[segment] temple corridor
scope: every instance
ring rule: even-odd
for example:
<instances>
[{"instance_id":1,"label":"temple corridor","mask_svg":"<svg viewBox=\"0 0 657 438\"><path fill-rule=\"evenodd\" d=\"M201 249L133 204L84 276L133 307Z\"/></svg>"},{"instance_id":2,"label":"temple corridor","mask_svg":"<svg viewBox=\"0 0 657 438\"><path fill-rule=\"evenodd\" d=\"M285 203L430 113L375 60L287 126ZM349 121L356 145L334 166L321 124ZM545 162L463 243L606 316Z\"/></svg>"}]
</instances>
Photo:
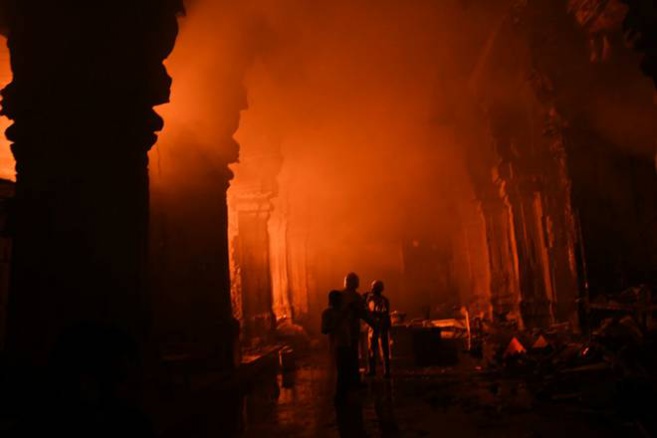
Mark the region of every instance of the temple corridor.
<instances>
[{"instance_id":1,"label":"temple corridor","mask_svg":"<svg viewBox=\"0 0 657 438\"><path fill-rule=\"evenodd\" d=\"M0 296L0 435L93 437L340 436L518 436L522 437L657 436L657 423L650 403L657 395L657 0L0 0Z\"/></svg>"}]
</instances>

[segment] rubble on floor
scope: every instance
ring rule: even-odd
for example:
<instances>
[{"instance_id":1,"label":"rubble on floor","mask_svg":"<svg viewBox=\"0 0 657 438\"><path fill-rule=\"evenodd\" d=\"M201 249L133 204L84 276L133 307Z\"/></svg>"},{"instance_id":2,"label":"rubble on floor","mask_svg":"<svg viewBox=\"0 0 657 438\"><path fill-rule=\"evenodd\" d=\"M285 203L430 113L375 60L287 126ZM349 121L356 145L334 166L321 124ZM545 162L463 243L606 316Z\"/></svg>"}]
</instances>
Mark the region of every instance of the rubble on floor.
<instances>
[{"instance_id":1,"label":"rubble on floor","mask_svg":"<svg viewBox=\"0 0 657 438\"><path fill-rule=\"evenodd\" d=\"M597 327L588 335L578 334L566 325L554 326L547 330L519 330L504 324L489 324L480 332L475 334L472 353L482 358L484 371L492 376L498 376L499 382L520 379L532 399L540 402L565 403L576 412L603 415L607 412L614 412L653 435L657 430L657 423L646 400L654 399L657 394L657 351L655 347L656 334L644 323L650 318L643 312L636 312L636 306L630 306L600 321ZM645 303L640 294L634 291L634 300ZM495 396L505 385L495 384Z\"/></svg>"}]
</instances>

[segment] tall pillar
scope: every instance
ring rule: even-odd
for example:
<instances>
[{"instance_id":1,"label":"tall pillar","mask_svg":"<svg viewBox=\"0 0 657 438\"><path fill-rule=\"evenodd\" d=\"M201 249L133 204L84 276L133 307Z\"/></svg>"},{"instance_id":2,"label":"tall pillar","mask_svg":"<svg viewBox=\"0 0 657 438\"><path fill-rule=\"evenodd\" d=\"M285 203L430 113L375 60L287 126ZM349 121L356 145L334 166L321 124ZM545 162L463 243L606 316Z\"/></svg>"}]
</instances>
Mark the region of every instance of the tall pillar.
<instances>
[{"instance_id":1,"label":"tall pillar","mask_svg":"<svg viewBox=\"0 0 657 438\"><path fill-rule=\"evenodd\" d=\"M572 200L572 184L568 169L568 158L566 152L561 121L555 111L548 110L546 117L549 121L546 127L548 145L545 146L547 162L544 172L545 190L545 209L547 244L550 259L553 282L554 298L553 310L555 319L559 322L565 322L570 321L576 325L577 301L579 297L578 282L577 250L578 244Z\"/></svg>"},{"instance_id":2,"label":"tall pillar","mask_svg":"<svg viewBox=\"0 0 657 438\"><path fill-rule=\"evenodd\" d=\"M145 259L147 244L148 201L148 150L152 147L164 123L152 107L168 102L171 81L162 63L174 46L177 33L177 16L182 10L181 0L73 0L68 2L8 0L8 43L12 60L13 82L2 91L4 113L14 122L7 132L17 164L13 263L8 334L8 349L23 360L38 364L42 361L63 329L80 322L111 324L142 340L147 330L149 301L145 291Z\"/></svg>"},{"instance_id":3,"label":"tall pillar","mask_svg":"<svg viewBox=\"0 0 657 438\"><path fill-rule=\"evenodd\" d=\"M512 178L510 181L513 188L509 190L514 220L520 279L521 295L521 310L524 322L527 327L547 327L553 322L552 301L553 290L552 285L552 278L546 245L542 195L536 184L533 177L526 177L519 180Z\"/></svg>"},{"instance_id":4,"label":"tall pillar","mask_svg":"<svg viewBox=\"0 0 657 438\"><path fill-rule=\"evenodd\" d=\"M206 364L214 369L230 372L240 363L239 341L239 324L233 313L229 256L229 215L227 191L234 175L229 166L240 158L240 146L234 137L241 122L241 113L247 108L247 95L240 76L225 76L217 60L217 81L210 87L203 83L190 85L190 79L174 83L174 96L196 96L197 87L203 87L207 106L201 111L189 110L189 119L178 117L187 111L184 99L175 100L165 113L172 121L159 146L156 157L157 166L151 173L153 199L151 229L151 279L155 305L154 320L160 353L166 357L183 357L190 361ZM197 52L198 36L193 31L205 28L197 26L200 10L195 9L196 15L188 16L169 67L176 78L188 76L187 61ZM221 53L220 48L212 45L204 53ZM208 133L206 126L213 127Z\"/></svg>"},{"instance_id":5,"label":"tall pillar","mask_svg":"<svg viewBox=\"0 0 657 438\"><path fill-rule=\"evenodd\" d=\"M244 337L246 341L265 341L270 337L275 327L275 317L273 311L273 302L268 225L268 221L271 214L271 204L267 202L255 202L247 207L243 203L239 208L237 220L239 229L237 240L239 247L239 256L237 261L240 267L240 279L242 299L242 312L244 331Z\"/></svg>"},{"instance_id":6,"label":"tall pillar","mask_svg":"<svg viewBox=\"0 0 657 438\"><path fill-rule=\"evenodd\" d=\"M481 197L481 206L486 224L486 231L490 264L491 286L490 284L491 303L494 314L507 314L519 317L520 289L518 275L518 263L516 250L514 229L512 225L513 218L502 180L498 179L490 187L496 190L487 191L487 195Z\"/></svg>"},{"instance_id":7,"label":"tall pillar","mask_svg":"<svg viewBox=\"0 0 657 438\"><path fill-rule=\"evenodd\" d=\"M234 273L238 275L237 281L240 287L242 317L244 332L244 339L247 343L256 343L267 341L272 335L276 326L276 317L274 313L274 302L271 257L270 220L274 206L272 202L278 192L276 179L282 163L281 156L268 152L257 152L249 154L247 150L242 156L239 164L236 168L236 178L230 190L230 204L233 209L234 235L233 244L235 248Z\"/></svg>"},{"instance_id":8,"label":"tall pillar","mask_svg":"<svg viewBox=\"0 0 657 438\"><path fill-rule=\"evenodd\" d=\"M481 203L474 200L467 200L459 204L459 221L461 225L460 233L455 233L453 245L454 249L454 265L456 280L459 285L460 298L463 305L468 305L471 313L491 317L490 268L488 249L486 245L486 222L481 207Z\"/></svg>"},{"instance_id":9,"label":"tall pillar","mask_svg":"<svg viewBox=\"0 0 657 438\"><path fill-rule=\"evenodd\" d=\"M308 324L313 317L311 309L310 291L315 290L313 286L313 256L310 250L311 246L309 242L309 232L301 228L303 222L297 216L296 221L292 220L288 223L286 242L286 246L287 254L286 261L288 273L288 283L292 312L294 316L295 322Z\"/></svg>"},{"instance_id":10,"label":"tall pillar","mask_svg":"<svg viewBox=\"0 0 657 438\"><path fill-rule=\"evenodd\" d=\"M291 288L289 258L289 231L288 212L286 206L285 200L279 198L273 201L274 205L272 213L269 222L270 256L272 278L273 310L277 320L286 319L294 319L296 315L293 308L294 302Z\"/></svg>"},{"instance_id":11,"label":"tall pillar","mask_svg":"<svg viewBox=\"0 0 657 438\"><path fill-rule=\"evenodd\" d=\"M231 289L229 262L227 190L233 175L227 164L207 162L204 156L191 153L174 161L167 155L162 160L170 172L163 176L154 175L152 181L154 185L151 226L151 287L153 291L155 331L161 354L165 356L184 356L196 361L209 361L226 372L232 370L239 360L237 349L238 325L232 314ZM202 145L186 143L190 151L201 149ZM231 148L238 149L235 143ZM230 148L224 144L221 148Z\"/></svg>"}]
</instances>

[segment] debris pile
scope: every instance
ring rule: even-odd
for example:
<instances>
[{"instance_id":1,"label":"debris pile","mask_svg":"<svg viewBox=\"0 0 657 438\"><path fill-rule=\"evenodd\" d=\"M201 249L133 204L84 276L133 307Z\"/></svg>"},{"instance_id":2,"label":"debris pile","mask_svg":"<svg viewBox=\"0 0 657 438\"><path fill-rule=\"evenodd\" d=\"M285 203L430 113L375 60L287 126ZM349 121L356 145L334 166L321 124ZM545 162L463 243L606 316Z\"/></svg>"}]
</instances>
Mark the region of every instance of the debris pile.
<instances>
[{"instance_id":1,"label":"debris pile","mask_svg":"<svg viewBox=\"0 0 657 438\"><path fill-rule=\"evenodd\" d=\"M521 379L527 383L527 387L538 402L557 403L570 403L575 411L590 415L604 415L612 412L621 414L625 420L635 423L652 435L657 429L657 422L651 412L651 404L646 401L657 397L657 350L655 346L656 332L652 323L654 311L650 291L643 287L637 287L617 296L615 300L599 301L589 308L590 322L596 321L595 328L587 335L577 333L567 324L556 325L544 330L522 330L507 321L483 324L473 334L472 354L483 359L483 369L492 375L499 376L499 381ZM602 318L600 310L606 312Z\"/></svg>"}]
</instances>

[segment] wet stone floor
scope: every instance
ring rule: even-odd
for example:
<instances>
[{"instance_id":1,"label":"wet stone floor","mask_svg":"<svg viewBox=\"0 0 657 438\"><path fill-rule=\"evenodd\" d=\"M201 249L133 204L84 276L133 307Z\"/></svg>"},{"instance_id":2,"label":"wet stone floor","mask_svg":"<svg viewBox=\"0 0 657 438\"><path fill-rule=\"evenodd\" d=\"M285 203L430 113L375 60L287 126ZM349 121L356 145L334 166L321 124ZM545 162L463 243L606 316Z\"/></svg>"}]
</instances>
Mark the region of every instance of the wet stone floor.
<instances>
[{"instance_id":1,"label":"wet stone floor","mask_svg":"<svg viewBox=\"0 0 657 438\"><path fill-rule=\"evenodd\" d=\"M452 368L396 369L392 379L373 378L365 380L366 385L360 392L353 394L344 406L337 408L332 403L332 374L324 357L317 355L304 361L294 373L278 377L278 381L269 385L258 384L244 400L243 416L244 426L242 436L263 438L282 437L557 437L645 437L633 425L604 410L592 410L567 402L538 402L521 380L495 378L480 371L472 364Z\"/></svg>"}]
</instances>

